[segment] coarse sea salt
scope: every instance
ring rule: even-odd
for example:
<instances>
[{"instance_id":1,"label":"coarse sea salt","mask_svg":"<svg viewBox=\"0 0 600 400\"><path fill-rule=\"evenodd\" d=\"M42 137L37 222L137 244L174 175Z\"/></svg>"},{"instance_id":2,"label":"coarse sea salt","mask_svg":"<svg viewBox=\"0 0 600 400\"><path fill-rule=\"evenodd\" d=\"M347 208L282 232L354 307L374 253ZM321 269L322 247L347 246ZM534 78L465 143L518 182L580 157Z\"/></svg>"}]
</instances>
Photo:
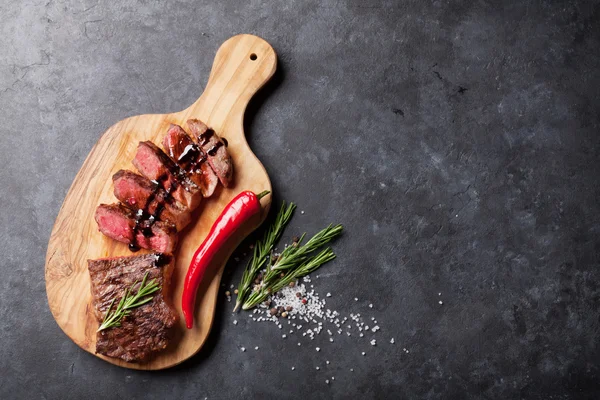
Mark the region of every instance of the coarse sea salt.
<instances>
[{"instance_id":1,"label":"coarse sea salt","mask_svg":"<svg viewBox=\"0 0 600 400\"><path fill-rule=\"evenodd\" d=\"M325 297L333 297L329 291L323 299L314 289L309 275L297 281L293 286L286 286L276 293L271 295L266 301L258 305L249 315L252 320L258 322L273 322L280 330L285 322L296 329L289 329L289 335L295 331L311 341L317 339L323 329L327 332L328 340L317 342L320 346L314 347L316 352L320 352L325 343L329 343L333 346L334 340L333 336L336 330L338 334L342 336L342 346L346 340L352 340L352 330L361 338L365 336L363 332L375 334L380 329L374 316L367 316L363 318L359 312L350 313L346 316L342 315L337 311L325 307ZM287 319L279 315L270 315L270 311L273 307L281 310L280 306L287 311ZM368 340L373 347L377 344L375 337ZM373 308L373 303L366 303L363 307ZM281 338L286 340L287 334L283 333ZM331 376L331 380L326 380L327 384L335 379ZM362 356L366 356L366 351L361 351ZM394 344L393 337L388 343ZM297 346L301 346L302 342L297 342ZM341 335L345 329L346 335ZM373 325L366 325L367 321ZM240 349L245 352L245 347ZM409 351L404 349L405 354ZM354 298L356 302L359 298Z\"/></svg>"}]
</instances>

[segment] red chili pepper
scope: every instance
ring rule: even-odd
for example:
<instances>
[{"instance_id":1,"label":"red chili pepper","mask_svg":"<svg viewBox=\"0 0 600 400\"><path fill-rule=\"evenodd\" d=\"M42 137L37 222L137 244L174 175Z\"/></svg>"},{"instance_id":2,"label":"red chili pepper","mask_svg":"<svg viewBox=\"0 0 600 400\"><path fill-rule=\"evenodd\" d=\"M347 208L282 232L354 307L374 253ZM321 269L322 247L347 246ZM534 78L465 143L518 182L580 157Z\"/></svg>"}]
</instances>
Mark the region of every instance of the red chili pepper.
<instances>
[{"instance_id":1,"label":"red chili pepper","mask_svg":"<svg viewBox=\"0 0 600 400\"><path fill-rule=\"evenodd\" d=\"M182 309L186 323L187 328L191 329L193 325L194 311L196 293L204 274L211 262L214 256L221 247L234 232L254 215L260 211L260 199L269 193L269 191L265 191L257 195L250 191L244 191L235 197L224 209L213 225L209 233L203 242L196 251L189 266L185 279L182 300Z\"/></svg>"}]
</instances>

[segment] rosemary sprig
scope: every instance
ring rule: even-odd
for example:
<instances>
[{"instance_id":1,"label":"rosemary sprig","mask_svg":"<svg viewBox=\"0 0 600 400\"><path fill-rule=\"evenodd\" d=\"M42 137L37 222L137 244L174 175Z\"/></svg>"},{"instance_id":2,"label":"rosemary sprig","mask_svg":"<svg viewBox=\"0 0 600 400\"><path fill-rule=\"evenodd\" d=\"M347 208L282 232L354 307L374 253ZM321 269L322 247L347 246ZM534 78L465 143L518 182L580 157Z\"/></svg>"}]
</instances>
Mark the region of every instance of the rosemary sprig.
<instances>
[{"instance_id":1,"label":"rosemary sprig","mask_svg":"<svg viewBox=\"0 0 600 400\"><path fill-rule=\"evenodd\" d=\"M277 261L272 267L268 268L263 281L268 285L275 282L281 274L300 265L308 259L309 254L326 244L341 234L343 227L341 224L336 225L331 224L316 234L305 244L301 245L305 235L304 233L298 241L291 246L289 246L282 252Z\"/></svg>"},{"instance_id":2,"label":"rosemary sprig","mask_svg":"<svg viewBox=\"0 0 600 400\"><path fill-rule=\"evenodd\" d=\"M273 224L264 235L262 241L258 240L255 245L252 259L248 263L238 287L238 293L235 306L233 311L235 312L243 302L249 291L256 275L263 266L274 246L282 234L285 227L289 221L296 207L295 203L290 203L287 207L284 200Z\"/></svg>"},{"instance_id":3,"label":"rosemary sprig","mask_svg":"<svg viewBox=\"0 0 600 400\"><path fill-rule=\"evenodd\" d=\"M310 254L340 235L343 229L342 225L334 225L330 225L313 236L306 244L302 245L305 234L296 242L292 246L288 246L281 254L273 266L268 266L260 286L249 295L247 300L242 304L242 309L247 310L252 308L264 301L271 294L280 290L291 282L310 273L318 268L325 263L335 258L335 255L330 248L323 250L315 256L310 256Z\"/></svg>"},{"instance_id":4,"label":"rosemary sprig","mask_svg":"<svg viewBox=\"0 0 600 400\"><path fill-rule=\"evenodd\" d=\"M117 306L115 310L111 312L113 306L116 298L111 302L103 321L97 331L98 332L113 327L119 327L122 319L131 313L131 309L141 306L151 301L154 296L150 296L160 289L160 287L156 281L156 279L152 279L147 285L146 282L149 272L146 273L136 294L132 294L133 291L138 282L136 281L132 284L130 288L126 289L124 294Z\"/></svg>"},{"instance_id":5,"label":"rosemary sprig","mask_svg":"<svg viewBox=\"0 0 600 400\"><path fill-rule=\"evenodd\" d=\"M275 293L290 284L290 282L294 281L314 271L327 262L332 260L336 257L331 248L328 248L323 250L315 256L311 257L303 262L296 268L290 270L281 278L271 285L263 286L260 290L252 292L248 298L244 303L242 307L245 310L249 310L267 299L270 294Z\"/></svg>"}]
</instances>

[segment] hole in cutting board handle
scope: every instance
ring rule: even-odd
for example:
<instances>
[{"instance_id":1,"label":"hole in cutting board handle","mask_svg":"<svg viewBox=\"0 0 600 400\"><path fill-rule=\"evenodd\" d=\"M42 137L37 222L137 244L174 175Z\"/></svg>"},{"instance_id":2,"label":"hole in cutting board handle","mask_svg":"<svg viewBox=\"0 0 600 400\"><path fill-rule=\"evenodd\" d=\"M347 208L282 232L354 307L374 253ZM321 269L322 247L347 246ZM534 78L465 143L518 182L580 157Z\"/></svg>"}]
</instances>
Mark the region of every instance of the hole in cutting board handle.
<instances>
[{"instance_id":1,"label":"hole in cutting board handle","mask_svg":"<svg viewBox=\"0 0 600 400\"><path fill-rule=\"evenodd\" d=\"M254 61L258 58L256 54L255 53L251 53L253 54L250 54L250 60Z\"/></svg>"}]
</instances>

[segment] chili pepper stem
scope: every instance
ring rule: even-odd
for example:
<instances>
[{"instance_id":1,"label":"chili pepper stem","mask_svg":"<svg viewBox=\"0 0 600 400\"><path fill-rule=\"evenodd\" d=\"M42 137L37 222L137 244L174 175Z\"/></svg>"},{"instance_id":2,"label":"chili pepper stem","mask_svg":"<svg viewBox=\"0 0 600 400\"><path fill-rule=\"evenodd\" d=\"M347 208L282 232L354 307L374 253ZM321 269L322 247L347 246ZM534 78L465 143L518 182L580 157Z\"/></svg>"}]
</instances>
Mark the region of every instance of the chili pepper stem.
<instances>
[{"instance_id":1,"label":"chili pepper stem","mask_svg":"<svg viewBox=\"0 0 600 400\"><path fill-rule=\"evenodd\" d=\"M267 190L264 191L256 195L257 199L259 200L263 197L269 194L271 192Z\"/></svg>"}]
</instances>

